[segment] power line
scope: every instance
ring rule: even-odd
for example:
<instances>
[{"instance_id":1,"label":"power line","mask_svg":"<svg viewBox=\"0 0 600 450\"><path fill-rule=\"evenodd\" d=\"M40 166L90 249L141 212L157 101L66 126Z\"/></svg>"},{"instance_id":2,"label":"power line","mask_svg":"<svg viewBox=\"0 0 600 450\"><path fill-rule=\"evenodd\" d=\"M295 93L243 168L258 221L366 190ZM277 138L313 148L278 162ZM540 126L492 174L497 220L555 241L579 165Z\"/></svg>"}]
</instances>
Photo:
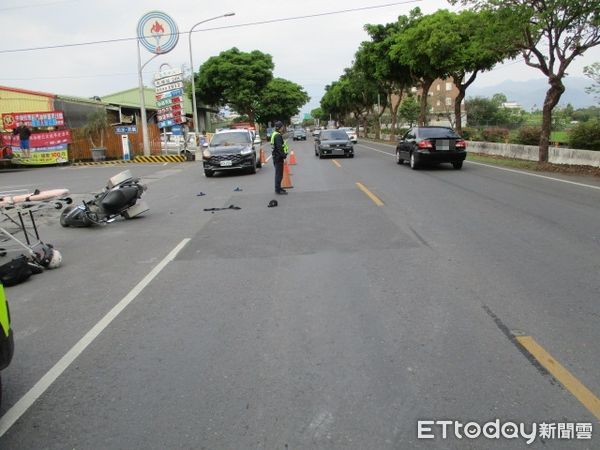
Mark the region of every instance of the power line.
<instances>
[{"instance_id":1,"label":"power line","mask_svg":"<svg viewBox=\"0 0 600 450\"><path fill-rule=\"evenodd\" d=\"M40 7L65 3L69 3L78 1L80 0L59 0L55 1L35 4L27 3L25 5L5 7L0 8L0 11L5 11L21 9L28 9Z\"/></svg>"},{"instance_id":2,"label":"power line","mask_svg":"<svg viewBox=\"0 0 600 450\"><path fill-rule=\"evenodd\" d=\"M244 23L235 25L210 28L194 31L194 32L215 30L237 28L275 23L313 18L368 10L378 9L407 4L420 2L423 0L407 0L403 1L365 7L333 11L300 16L296 16L284 18L280 18L262 21ZM119 38L97 41L92 41L77 43L46 46L15 49L0 50L0 54L26 52L53 49L74 47L101 44L113 43L138 40L138 36L134 37ZM182 35L190 33L181 31L176 34Z\"/></svg>"},{"instance_id":3,"label":"power line","mask_svg":"<svg viewBox=\"0 0 600 450\"><path fill-rule=\"evenodd\" d=\"M105 74L83 75L59 76L38 77L18 78L0 78L0 81L27 81L42 80L65 79L72 79L95 78L105 77L122 76L138 76L137 72L131 72L127 73L109 73ZM155 72L147 69L147 71L143 71L144 74L150 74Z\"/></svg>"}]
</instances>

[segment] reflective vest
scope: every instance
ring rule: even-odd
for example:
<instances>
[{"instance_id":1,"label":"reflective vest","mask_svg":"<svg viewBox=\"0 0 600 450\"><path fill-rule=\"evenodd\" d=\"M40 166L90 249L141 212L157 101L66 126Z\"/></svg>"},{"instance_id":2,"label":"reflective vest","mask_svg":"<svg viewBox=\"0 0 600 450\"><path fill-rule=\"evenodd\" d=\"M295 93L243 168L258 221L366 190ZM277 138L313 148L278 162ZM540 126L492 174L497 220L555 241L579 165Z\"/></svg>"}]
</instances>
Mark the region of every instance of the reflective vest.
<instances>
[{"instance_id":1,"label":"reflective vest","mask_svg":"<svg viewBox=\"0 0 600 450\"><path fill-rule=\"evenodd\" d=\"M3 287L0 283L0 370L4 369L10 364L14 351L14 341L12 331L10 327L10 316Z\"/></svg>"},{"instance_id":2,"label":"reflective vest","mask_svg":"<svg viewBox=\"0 0 600 450\"><path fill-rule=\"evenodd\" d=\"M7 304L4 292L4 287L0 284L0 327L4 335L4 336L8 337L10 328L10 321Z\"/></svg>"},{"instance_id":3,"label":"reflective vest","mask_svg":"<svg viewBox=\"0 0 600 450\"><path fill-rule=\"evenodd\" d=\"M280 134L279 132L275 131L273 131L271 136L271 140L270 142L273 147L275 138L276 135ZM288 154L289 150L289 148L288 143L284 140L283 150L285 154Z\"/></svg>"}]
</instances>

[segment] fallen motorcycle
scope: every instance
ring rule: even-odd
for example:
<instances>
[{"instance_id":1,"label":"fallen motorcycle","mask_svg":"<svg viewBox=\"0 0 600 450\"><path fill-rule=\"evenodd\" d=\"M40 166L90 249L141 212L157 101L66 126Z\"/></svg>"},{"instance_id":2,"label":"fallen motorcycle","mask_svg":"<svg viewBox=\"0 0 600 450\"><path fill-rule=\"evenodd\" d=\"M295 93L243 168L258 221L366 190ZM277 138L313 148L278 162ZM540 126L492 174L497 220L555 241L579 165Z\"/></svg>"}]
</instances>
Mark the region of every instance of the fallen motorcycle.
<instances>
[{"instance_id":1,"label":"fallen motorcycle","mask_svg":"<svg viewBox=\"0 0 600 450\"><path fill-rule=\"evenodd\" d=\"M110 178L106 187L102 192L95 194L93 199L89 201L83 201L81 205L66 207L60 217L60 222L63 227L85 227L110 223L121 217L128 219L136 217L149 210L145 202L140 200L143 193L148 188L141 183L139 178L134 178L128 169Z\"/></svg>"}]
</instances>

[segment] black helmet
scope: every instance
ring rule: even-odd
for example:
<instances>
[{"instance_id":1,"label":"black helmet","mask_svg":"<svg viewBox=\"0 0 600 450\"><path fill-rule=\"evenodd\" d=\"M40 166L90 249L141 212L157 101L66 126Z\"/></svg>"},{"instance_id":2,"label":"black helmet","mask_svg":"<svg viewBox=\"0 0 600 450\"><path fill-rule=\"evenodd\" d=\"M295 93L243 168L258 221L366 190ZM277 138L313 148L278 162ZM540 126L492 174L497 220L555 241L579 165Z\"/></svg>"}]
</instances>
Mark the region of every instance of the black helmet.
<instances>
[{"instance_id":1,"label":"black helmet","mask_svg":"<svg viewBox=\"0 0 600 450\"><path fill-rule=\"evenodd\" d=\"M277 129L281 129L283 127L283 123L280 121L276 121L274 125L275 128Z\"/></svg>"}]
</instances>

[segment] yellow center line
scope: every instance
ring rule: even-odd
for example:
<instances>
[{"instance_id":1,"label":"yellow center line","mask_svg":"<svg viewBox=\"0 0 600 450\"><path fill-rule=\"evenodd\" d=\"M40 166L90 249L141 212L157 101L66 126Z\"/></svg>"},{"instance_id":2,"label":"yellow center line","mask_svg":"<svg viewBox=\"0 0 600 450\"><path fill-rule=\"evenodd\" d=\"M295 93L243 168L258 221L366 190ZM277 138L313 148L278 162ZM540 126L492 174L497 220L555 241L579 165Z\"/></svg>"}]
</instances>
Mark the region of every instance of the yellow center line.
<instances>
[{"instance_id":1,"label":"yellow center line","mask_svg":"<svg viewBox=\"0 0 600 450\"><path fill-rule=\"evenodd\" d=\"M582 403L596 418L600 420L600 399L593 394L590 390L557 361L540 345L531 336L517 336L516 338L520 345L526 349L535 359Z\"/></svg>"},{"instance_id":2,"label":"yellow center line","mask_svg":"<svg viewBox=\"0 0 600 450\"><path fill-rule=\"evenodd\" d=\"M361 183L357 182L356 184L358 188L364 192L375 204L379 206L383 206L384 204L382 200L381 200L374 194Z\"/></svg>"},{"instance_id":3,"label":"yellow center line","mask_svg":"<svg viewBox=\"0 0 600 450\"><path fill-rule=\"evenodd\" d=\"M339 168L341 168L341 166L338 161L334 160L331 160L333 164L334 164Z\"/></svg>"}]
</instances>

